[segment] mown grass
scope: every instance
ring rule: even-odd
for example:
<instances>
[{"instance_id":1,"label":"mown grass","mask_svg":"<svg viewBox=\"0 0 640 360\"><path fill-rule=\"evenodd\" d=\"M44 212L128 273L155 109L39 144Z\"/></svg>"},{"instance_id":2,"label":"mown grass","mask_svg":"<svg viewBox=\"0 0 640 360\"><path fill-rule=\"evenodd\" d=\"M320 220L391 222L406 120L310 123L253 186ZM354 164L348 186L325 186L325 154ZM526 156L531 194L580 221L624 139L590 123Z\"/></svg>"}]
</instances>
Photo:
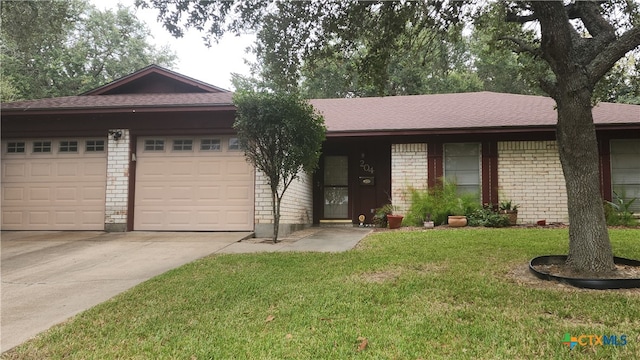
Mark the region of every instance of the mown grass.
<instances>
[{"instance_id":1,"label":"mown grass","mask_svg":"<svg viewBox=\"0 0 640 360\"><path fill-rule=\"evenodd\" d=\"M368 237L353 251L337 254L309 253L277 253L213 256L187 265L146 282L53 328L4 356L10 359L288 359L327 359L350 358L397 359L521 359L542 358L571 359L614 358L627 359L640 357L640 291L579 290L552 283L542 286L519 282L506 275L524 266L531 257L544 254L565 254L567 250L567 229L461 229L414 232L380 232ZM578 346L571 351L561 342L565 333L627 336L626 346ZM611 234L615 255L640 259L640 230L613 229Z\"/></svg>"}]
</instances>

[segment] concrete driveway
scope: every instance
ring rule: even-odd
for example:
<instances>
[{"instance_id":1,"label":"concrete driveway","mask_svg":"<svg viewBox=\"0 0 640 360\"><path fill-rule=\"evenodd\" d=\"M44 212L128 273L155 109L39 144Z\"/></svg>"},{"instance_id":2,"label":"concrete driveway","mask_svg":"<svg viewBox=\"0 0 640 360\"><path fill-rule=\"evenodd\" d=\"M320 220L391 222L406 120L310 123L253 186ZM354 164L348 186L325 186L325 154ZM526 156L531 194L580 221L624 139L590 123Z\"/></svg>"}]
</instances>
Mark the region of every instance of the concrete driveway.
<instances>
[{"instance_id":1,"label":"concrete driveway","mask_svg":"<svg viewBox=\"0 0 640 360\"><path fill-rule=\"evenodd\" d=\"M105 301L123 291L166 271L197 259L219 251L253 234L248 232L216 233L178 233L144 232L111 233L79 231L6 232L1 233L1 337L0 352L4 352L49 328L88 308Z\"/></svg>"}]
</instances>

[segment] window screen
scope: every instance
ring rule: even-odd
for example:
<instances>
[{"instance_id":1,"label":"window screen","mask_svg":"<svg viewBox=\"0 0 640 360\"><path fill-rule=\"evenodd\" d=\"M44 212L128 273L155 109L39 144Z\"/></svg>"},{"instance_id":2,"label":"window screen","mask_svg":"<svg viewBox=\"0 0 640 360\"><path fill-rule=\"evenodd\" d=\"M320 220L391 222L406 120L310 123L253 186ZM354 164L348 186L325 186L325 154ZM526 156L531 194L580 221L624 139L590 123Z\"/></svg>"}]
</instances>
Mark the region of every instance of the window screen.
<instances>
[{"instance_id":1,"label":"window screen","mask_svg":"<svg viewBox=\"0 0 640 360\"><path fill-rule=\"evenodd\" d=\"M616 193L613 195L615 200L616 194L626 202L634 198L637 198L631 206L631 210L636 213L640 213L640 140L636 139L626 139L622 140L610 140L611 167L611 172L612 190Z\"/></svg>"},{"instance_id":2,"label":"window screen","mask_svg":"<svg viewBox=\"0 0 640 360\"><path fill-rule=\"evenodd\" d=\"M459 194L467 193L476 194L480 199L480 158L480 144L474 143L451 143L449 144L444 144L444 175L447 181L457 184L457 189Z\"/></svg>"}]
</instances>

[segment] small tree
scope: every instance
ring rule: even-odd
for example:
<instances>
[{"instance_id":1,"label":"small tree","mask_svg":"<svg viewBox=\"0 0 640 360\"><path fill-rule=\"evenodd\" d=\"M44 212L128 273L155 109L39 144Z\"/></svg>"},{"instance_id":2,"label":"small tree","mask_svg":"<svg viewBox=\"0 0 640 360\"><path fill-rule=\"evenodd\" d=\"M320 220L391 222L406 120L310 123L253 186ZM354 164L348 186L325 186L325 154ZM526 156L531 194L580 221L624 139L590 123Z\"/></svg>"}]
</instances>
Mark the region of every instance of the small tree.
<instances>
[{"instance_id":1,"label":"small tree","mask_svg":"<svg viewBox=\"0 0 640 360\"><path fill-rule=\"evenodd\" d=\"M237 108L237 113L234 127L238 132L239 141L245 152L246 157L257 169L265 174L272 193L273 229L273 241L277 243L280 219L280 205L285 192L294 180L298 178L301 171L308 173L316 168L326 130L323 117L315 112L313 106L295 94L248 91L239 91L234 96L234 102Z\"/></svg>"}]
</instances>

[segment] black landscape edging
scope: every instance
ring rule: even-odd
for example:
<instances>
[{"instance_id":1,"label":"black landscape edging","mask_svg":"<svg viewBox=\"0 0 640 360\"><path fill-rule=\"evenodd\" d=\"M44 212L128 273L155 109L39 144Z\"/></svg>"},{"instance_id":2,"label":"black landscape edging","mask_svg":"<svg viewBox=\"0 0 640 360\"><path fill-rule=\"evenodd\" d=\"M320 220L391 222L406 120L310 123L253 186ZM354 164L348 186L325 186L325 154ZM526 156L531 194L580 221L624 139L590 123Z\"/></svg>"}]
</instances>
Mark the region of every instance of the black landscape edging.
<instances>
[{"instance_id":1,"label":"black landscape edging","mask_svg":"<svg viewBox=\"0 0 640 360\"><path fill-rule=\"evenodd\" d=\"M532 259L529 264L529 269L537 278L544 280L552 280L562 282L579 288L598 289L602 290L607 289L619 289L640 288L640 278L628 279L606 279L584 278L571 278L544 273L536 270L533 266L540 265L545 265L564 264L567 258L567 255L549 255L545 256L540 256ZM614 257L614 264L634 266L640 267L640 261L618 257Z\"/></svg>"}]
</instances>

